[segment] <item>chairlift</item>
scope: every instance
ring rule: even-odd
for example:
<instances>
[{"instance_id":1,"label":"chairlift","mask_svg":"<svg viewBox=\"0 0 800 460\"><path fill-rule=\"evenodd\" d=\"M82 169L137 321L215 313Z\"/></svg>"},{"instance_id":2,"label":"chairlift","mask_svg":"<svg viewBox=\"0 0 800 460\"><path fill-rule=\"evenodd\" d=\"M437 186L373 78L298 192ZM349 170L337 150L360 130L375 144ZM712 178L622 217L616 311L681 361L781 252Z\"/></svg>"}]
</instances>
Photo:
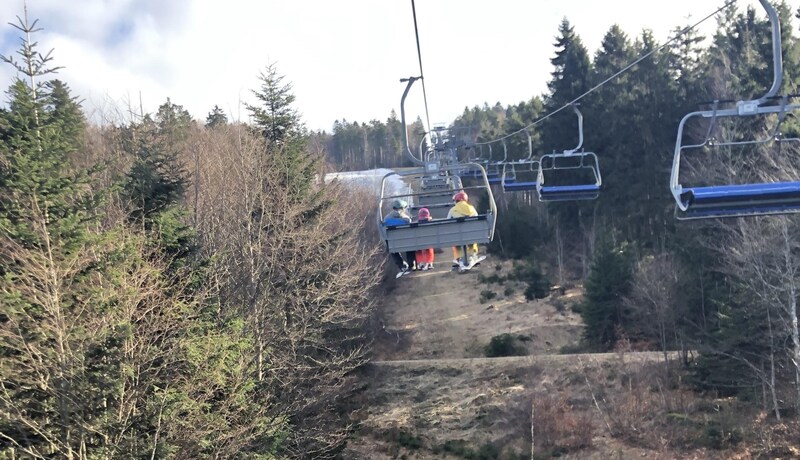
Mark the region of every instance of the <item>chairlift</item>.
<instances>
[{"instance_id":1,"label":"chairlift","mask_svg":"<svg viewBox=\"0 0 800 460\"><path fill-rule=\"evenodd\" d=\"M490 162L487 167L486 170L489 183L493 185L502 184L504 176L503 175L504 166L507 159L507 146L505 140L502 141L504 155L502 160L494 162Z\"/></svg>"},{"instance_id":2,"label":"chairlift","mask_svg":"<svg viewBox=\"0 0 800 460\"><path fill-rule=\"evenodd\" d=\"M481 165L475 163L457 164L426 163L412 154L408 145L404 103L406 96L417 77L400 80L408 83L401 99L401 119L403 139L406 152L413 162L424 167L398 172L390 172L382 178L380 196L377 205L377 226L381 239L385 241L388 252L396 253L420 250L428 248L442 248L456 246L466 246L474 243L485 244L491 242L494 235L497 212L496 204L485 171ZM427 205L434 216L434 220L397 225L386 225L383 220L385 204L399 198L417 202L412 211L430 198L433 202ZM488 199L488 209L485 213L470 217L446 218L447 211L453 205L451 196L456 190L477 189L485 192ZM429 184L432 179L432 165L436 165L437 176L443 176L449 179L448 186L452 188L446 194L441 190L424 190L421 186L419 191L397 195L389 193L386 186L388 179L398 176L412 182L424 184L423 178L427 178ZM482 181L478 186L463 187L457 173L465 167L479 171ZM434 211L445 209L445 218L436 218Z\"/></svg>"},{"instance_id":3,"label":"chairlift","mask_svg":"<svg viewBox=\"0 0 800 460\"><path fill-rule=\"evenodd\" d=\"M401 172L390 172L384 176L381 185L381 195L378 203L377 224L381 239L385 241L389 252L402 252L419 250L427 248L441 248L470 245L474 243L486 244L492 241L494 233L497 209L485 171L481 165L474 163L467 164L481 171L482 180L480 185L460 188L457 190L473 190L485 192L488 199L488 211L473 217L446 218L447 212L452 205L452 191L448 192L446 202L442 200L441 192L421 191L396 195L389 193L386 184L393 176L398 176L407 181L419 181L426 173L423 167ZM426 205L433 215L435 210L444 210L445 218L437 218L434 214L434 219L430 221L415 222L399 225L386 225L383 221L383 215L388 211L387 204L398 198L417 202L411 209L417 211L428 198L433 199L434 203ZM453 185L461 185L454 178ZM442 168L448 173L451 167Z\"/></svg>"},{"instance_id":4,"label":"chairlift","mask_svg":"<svg viewBox=\"0 0 800 460\"><path fill-rule=\"evenodd\" d=\"M502 186L504 192L527 191L536 190L538 183L537 179L538 177L539 161L533 159L532 139L527 129L524 129L528 142L528 156L523 159L506 162L503 167L503 175Z\"/></svg>"},{"instance_id":5,"label":"chairlift","mask_svg":"<svg viewBox=\"0 0 800 460\"><path fill-rule=\"evenodd\" d=\"M468 155L463 164L465 165L471 163L478 164L485 170L487 177L491 178L492 176L489 171L489 166L491 162L492 154L491 145L485 144L473 144L466 147L470 150L477 153L477 155ZM461 176L465 178L472 178L481 179L481 173L479 170L471 168L466 168L466 170ZM487 145L489 151L488 156L484 157L483 146Z\"/></svg>"},{"instance_id":6,"label":"chairlift","mask_svg":"<svg viewBox=\"0 0 800 460\"><path fill-rule=\"evenodd\" d=\"M757 179L743 183L728 183L709 185L687 185L681 175L681 165L685 166L686 154L698 151L703 155L714 153L729 153L733 150L742 149L749 154L756 153L760 149L771 148L779 155L783 144L794 146L800 144L800 139L783 137L780 131L781 125L786 115L800 109L800 105L788 103L788 96L775 96L781 85L782 75L781 33L778 15L770 3L765 0L759 0L766 11L772 27L774 77L772 86L764 96L758 99L735 102L735 107L720 109L720 101L715 101L711 110L692 112L683 117L679 125L670 180L670 188L676 203L676 218L681 220L783 214L800 212L800 180L779 181L761 181L756 171L748 170ZM720 140L715 138L715 130L722 120L735 121L738 117L752 120L777 118L777 122L769 135L762 138L745 140L735 139ZM688 121L693 119L706 119L709 126L704 137L700 143L684 143L684 130Z\"/></svg>"},{"instance_id":7,"label":"chairlift","mask_svg":"<svg viewBox=\"0 0 800 460\"><path fill-rule=\"evenodd\" d=\"M595 153L581 150L583 142L583 116L574 103L572 107L578 118L579 143L573 150L566 150L560 153L545 154L541 156L538 167L536 186L540 201L563 201L586 200L598 198L602 182L598 159Z\"/></svg>"}]
</instances>

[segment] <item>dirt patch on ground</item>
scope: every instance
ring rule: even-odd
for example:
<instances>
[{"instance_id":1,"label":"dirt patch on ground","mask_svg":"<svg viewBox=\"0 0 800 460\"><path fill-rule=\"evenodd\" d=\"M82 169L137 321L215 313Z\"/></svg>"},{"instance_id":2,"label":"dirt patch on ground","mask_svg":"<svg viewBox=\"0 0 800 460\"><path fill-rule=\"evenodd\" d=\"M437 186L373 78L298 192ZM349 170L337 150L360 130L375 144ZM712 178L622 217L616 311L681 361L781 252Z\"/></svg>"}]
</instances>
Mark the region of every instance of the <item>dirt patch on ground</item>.
<instances>
[{"instance_id":1,"label":"dirt patch on ground","mask_svg":"<svg viewBox=\"0 0 800 460\"><path fill-rule=\"evenodd\" d=\"M346 458L380 459L385 458L487 458L518 458L530 449L530 395L543 363L564 359L555 354L563 347L577 345L582 331L581 319L570 307L582 298L580 289L553 293L559 297L529 301L523 297L524 285L513 281L489 283L480 281L490 275L506 276L512 269L511 262L498 262L490 257L472 272L460 274L452 270L449 263L438 261L434 270L414 273L396 280L390 279L390 292L382 306L382 319L375 363L364 371L362 395L364 408L351 414L360 427L346 451ZM485 348L493 338L507 333L519 339L529 356L485 358Z\"/></svg>"},{"instance_id":2,"label":"dirt patch on ground","mask_svg":"<svg viewBox=\"0 0 800 460\"><path fill-rule=\"evenodd\" d=\"M527 301L522 294L524 285L509 280L503 284L479 282L480 274L508 273L511 266L510 262L499 263L490 257L478 268L464 274L455 273L447 262L439 262L435 270L415 273L399 279L391 295L384 304L384 329L383 340L390 343L394 341L395 347L381 347L380 360L393 359L397 360L484 357L484 348L493 337L506 333L521 336L529 354L543 354L558 353L562 347L577 344L582 331L581 318L571 310L571 305L582 299L580 288L568 291L554 304L554 298Z\"/></svg>"}]
</instances>

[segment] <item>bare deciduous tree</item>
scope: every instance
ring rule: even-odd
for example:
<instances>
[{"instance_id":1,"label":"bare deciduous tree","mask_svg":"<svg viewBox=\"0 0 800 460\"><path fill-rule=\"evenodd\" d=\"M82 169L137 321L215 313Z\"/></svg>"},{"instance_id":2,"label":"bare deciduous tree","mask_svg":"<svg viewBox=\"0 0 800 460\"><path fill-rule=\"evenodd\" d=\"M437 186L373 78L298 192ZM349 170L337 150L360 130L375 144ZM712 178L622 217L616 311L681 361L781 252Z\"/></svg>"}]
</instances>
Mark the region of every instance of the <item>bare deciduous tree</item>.
<instances>
[{"instance_id":1,"label":"bare deciduous tree","mask_svg":"<svg viewBox=\"0 0 800 460\"><path fill-rule=\"evenodd\" d=\"M271 157L281 152L271 151L244 127L233 125L209 133L199 148L203 149L198 167L200 189L194 207L200 236L208 253L217 258L219 271L224 279L221 292L223 304L242 312L254 337L255 376L266 392L281 396L270 409L276 418L285 417L291 422L293 431L285 448L288 455L299 458L328 458L346 441L347 429L330 410L347 388L350 372L367 361L368 350L364 326L372 310L370 292L377 283L379 274L375 267L376 245L364 241L362 230L373 207L371 201L336 186L317 185L313 193L299 197L284 190L282 176L288 172ZM305 161L314 161L310 154Z\"/></svg>"},{"instance_id":2,"label":"bare deciduous tree","mask_svg":"<svg viewBox=\"0 0 800 460\"><path fill-rule=\"evenodd\" d=\"M671 347L680 343L678 330L676 326L677 300L677 293L679 274L677 265L669 254L647 257L638 263L634 271L634 277L631 287L631 291L625 300L637 321L635 323L639 325L647 336L657 336L664 358L665 370L669 374L669 356L668 351Z\"/></svg>"}]
</instances>

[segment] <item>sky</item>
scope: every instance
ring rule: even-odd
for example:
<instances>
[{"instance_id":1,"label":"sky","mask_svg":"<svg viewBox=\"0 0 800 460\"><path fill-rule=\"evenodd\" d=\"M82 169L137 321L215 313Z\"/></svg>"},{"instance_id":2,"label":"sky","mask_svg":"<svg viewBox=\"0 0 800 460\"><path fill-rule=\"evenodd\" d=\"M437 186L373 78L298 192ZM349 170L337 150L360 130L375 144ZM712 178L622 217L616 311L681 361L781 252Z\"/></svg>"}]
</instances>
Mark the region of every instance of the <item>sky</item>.
<instances>
[{"instance_id":1,"label":"sky","mask_svg":"<svg viewBox=\"0 0 800 460\"><path fill-rule=\"evenodd\" d=\"M43 29L34 36L42 53L53 49L53 65L64 67L57 73L83 101L84 110L95 123L118 122L134 112L154 112L167 98L188 110L194 118L203 121L216 104L233 120L248 121L245 103L255 103L252 90L259 88L258 75L272 63L296 96L295 106L308 129L331 131L334 121L362 122L387 119L393 109L399 114L403 85L399 79L420 74L410 0L27 0L29 19ZM609 28L615 23L633 39L649 28L661 44L673 36L673 29L695 23L724 4L724 0L607 0L415 0L430 124L450 123L467 108L486 103L516 104L546 92L559 24L565 17L593 56ZM0 0L0 55L9 56L19 49L19 32L11 26L23 12L23 0ZM426 120L421 85L417 82L407 97L406 116ZM0 66L0 87L7 88L17 72L5 63ZM739 0L739 9L752 4L765 16L757 0ZM703 31L710 35L716 24L714 17L705 22ZM797 11L800 0L787 2Z\"/></svg>"}]
</instances>

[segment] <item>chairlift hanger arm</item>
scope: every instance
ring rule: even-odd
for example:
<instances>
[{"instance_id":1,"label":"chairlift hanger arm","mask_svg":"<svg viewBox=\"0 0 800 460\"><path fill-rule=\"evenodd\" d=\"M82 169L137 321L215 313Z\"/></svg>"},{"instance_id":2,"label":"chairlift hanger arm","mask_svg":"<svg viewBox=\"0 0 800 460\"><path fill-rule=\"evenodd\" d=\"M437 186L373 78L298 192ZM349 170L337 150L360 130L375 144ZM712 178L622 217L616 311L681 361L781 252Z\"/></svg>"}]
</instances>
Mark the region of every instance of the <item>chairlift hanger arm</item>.
<instances>
[{"instance_id":1,"label":"chairlift hanger arm","mask_svg":"<svg viewBox=\"0 0 800 460\"><path fill-rule=\"evenodd\" d=\"M414 164L420 165L424 164L424 161L414 156L410 149L409 145L405 112L405 100L414 82L423 77L415 77L410 77L401 79L400 82L408 82L402 96L400 108L401 114L402 133L403 143L407 155Z\"/></svg>"},{"instance_id":2,"label":"chairlift hanger arm","mask_svg":"<svg viewBox=\"0 0 800 460\"><path fill-rule=\"evenodd\" d=\"M777 13L774 7L766 0L758 0L766 11L772 27L773 57L773 66L774 76L772 86L765 95L758 99L759 105L764 103L768 99L776 95L780 88L782 81L782 56L781 33L780 21Z\"/></svg>"},{"instance_id":3,"label":"chairlift hanger arm","mask_svg":"<svg viewBox=\"0 0 800 460\"><path fill-rule=\"evenodd\" d=\"M572 104L571 106L573 110L577 116L578 120L578 132L579 136L578 145L574 149L570 150L566 150L562 153L571 154L576 152L582 147L583 141L583 118L582 114L578 108L577 109L577 104Z\"/></svg>"},{"instance_id":4,"label":"chairlift hanger arm","mask_svg":"<svg viewBox=\"0 0 800 460\"><path fill-rule=\"evenodd\" d=\"M531 161L533 156L532 139L530 133L527 129L523 129L523 130L527 137L528 149L528 155L525 161Z\"/></svg>"}]
</instances>

